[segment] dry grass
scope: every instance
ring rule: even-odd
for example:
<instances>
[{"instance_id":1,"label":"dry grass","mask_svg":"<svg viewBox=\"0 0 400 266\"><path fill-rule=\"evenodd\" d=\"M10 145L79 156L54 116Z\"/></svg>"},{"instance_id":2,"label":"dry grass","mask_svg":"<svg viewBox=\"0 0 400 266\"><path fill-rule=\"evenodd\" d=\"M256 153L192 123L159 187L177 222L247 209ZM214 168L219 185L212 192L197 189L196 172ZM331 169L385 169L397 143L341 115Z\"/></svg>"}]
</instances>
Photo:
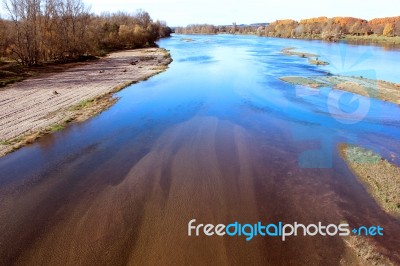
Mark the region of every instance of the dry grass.
<instances>
[{"instance_id":1,"label":"dry grass","mask_svg":"<svg viewBox=\"0 0 400 266\"><path fill-rule=\"evenodd\" d=\"M351 43L362 44L371 44L387 45L396 46L400 45L400 38L399 36L393 37L388 37L375 35L363 36L356 36L346 35L344 39L345 40Z\"/></svg>"},{"instance_id":2,"label":"dry grass","mask_svg":"<svg viewBox=\"0 0 400 266\"><path fill-rule=\"evenodd\" d=\"M339 147L340 154L357 177L367 188L370 193L384 210L395 215L400 215L400 167L392 164L371 151L355 145L341 144Z\"/></svg>"}]
</instances>

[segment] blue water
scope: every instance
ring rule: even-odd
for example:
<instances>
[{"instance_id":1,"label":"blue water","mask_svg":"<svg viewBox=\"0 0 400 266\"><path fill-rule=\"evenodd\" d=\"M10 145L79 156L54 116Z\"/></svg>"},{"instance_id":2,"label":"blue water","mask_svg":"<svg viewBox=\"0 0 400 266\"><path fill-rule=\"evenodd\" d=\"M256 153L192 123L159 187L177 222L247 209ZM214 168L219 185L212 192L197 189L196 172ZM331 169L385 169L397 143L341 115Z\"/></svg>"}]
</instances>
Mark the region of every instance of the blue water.
<instances>
[{"instance_id":1,"label":"blue water","mask_svg":"<svg viewBox=\"0 0 400 266\"><path fill-rule=\"evenodd\" d=\"M302 142L315 141L320 143L320 150L298 151L299 166L309 168L333 168L332 160L337 154L336 144L343 142L354 143L373 150L395 163L399 163L400 147L400 109L397 105L326 88L315 90L289 84L278 79L283 76L309 76L348 73L398 82L400 78L396 65L400 58L400 52L372 46L361 46L313 41L266 38L251 36L219 35L215 36L201 35L177 35L159 42L160 46L170 51L173 61L167 71L141 83L133 85L117 94L120 99L113 107L87 122L71 126L66 130L48 137L37 143L0 159L3 180L31 173L36 169L40 172L59 164L64 164L67 158L89 153L100 158L110 156L118 150L128 147L145 151L168 128L197 116L210 116L228 120L255 133L269 132L264 140L265 145L275 145L277 136L285 135L287 147L296 146ZM331 62L330 66L316 66L308 64L307 59L280 54L284 47L294 47L298 50L318 54L321 59ZM30 161L24 172L13 165L20 165L21 160ZM181 41L186 37L194 40L190 42ZM361 110L361 114L357 113L360 106L368 107ZM137 141L145 136L146 142ZM331 99L337 99L333 107Z\"/></svg>"},{"instance_id":2,"label":"blue water","mask_svg":"<svg viewBox=\"0 0 400 266\"><path fill-rule=\"evenodd\" d=\"M392 162L400 165L400 109L397 105L329 88L316 90L286 83L278 78L285 76L321 76L333 74L354 75L400 82L399 70L400 52L372 46L360 46L314 41L279 39L250 36L220 35L175 35L170 38L159 41L159 46L169 50L173 59L168 70L147 80L128 87L115 95L119 100L114 106L86 122L73 124L61 131L44 137L34 144L21 149L0 159L0 219L3 223L0 242L9 242L10 258L17 255L28 243L39 243L49 228L65 221L79 229L88 226L86 236L75 236L69 246L72 251L78 244L107 229L94 227L94 223L86 223L86 212L108 204L107 189L122 184L129 177L135 185L134 191L123 190L116 213L98 212L105 217L122 217L126 220L112 240L125 239L127 231L133 240L143 224L132 217L150 216L150 220L169 214L163 210L165 202L174 204L171 209L184 210L179 218L170 216L158 221L165 230L158 233L177 238L172 246L177 247L171 257L185 258L187 263L197 252L189 252L185 248L193 243L187 239L185 226L197 210L199 222L214 217L218 223L227 217L253 223L259 219L336 223L344 219L353 225L382 225L385 229L385 238L377 239L390 252L399 251L399 221L381 210L340 158L337 147L341 143L353 143L373 150ZM338 263L344 244L340 239L298 238L284 243L271 239L263 239L265 245L258 250L248 243L232 239L226 251L234 262L252 259L262 265L267 261L281 263L289 258L308 262L311 257ZM281 49L293 46L299 51L318 54L320 59L332 63L327 66L311 66L306 58L281 54ZM202 242L204 254L214 254L215 239L210 237L210 242ZM181 148L185 153L190 145L198 145L188 152L195 158L174 157ZM209 156L218 160L209 168L201 157L211 149ZM128 174L138 164L141 171L136 179ZM171 245L154 234L148 244L162 240L162 245ZM177 134L167 134L182 125L184 129ZM171 168L180 163L185 165L173 169L176 177L171 177ZM182 199L179 195L196 195L193 199ZM92 244L97 247L108 247L100 241ZM222 213L217 207L226 205L227 213ZM318 255L313 248L303 250L304 243L317 249ZM146 158L161 158L149 164ZM157 191L163 191L165 197L160 200ZM109 253L99 249L99 258ZM83 225L77 214L84 212ZM193 42L185 42L181 38L192 38ZM51 237L57 244L59 234ZM158 203L147 206L147 200ZM246 256L240 256L240 250L245 250ZM217 131L210 119L218 124ZM243 145L250 150L243 153ZM209 138L208 129L214 135ZM179 190L189 189L187 194ZM185 223L177 227L175 222ZM217 200L209 205L210 199ZM157 169L149 171L152 165Z\"/></svg>"},{"instance_id":3,"label":"blue water","mask_svg":"<svg viewBox=\"0 0 400 266\"><path fill-rule=\"evenodd\" d=\"M389 51L373 46L358 46L325 42L225 35L211 36L177 36L170 39L161 41L160 45L170 50L175 61L166 75L170 77L175 76L173 84L162 85L163 88L168 87L168 92L174 95L184 96L185 101L200 101L208 107L201 114L232 120L249 129L255 122L251 113L244 113L242 107L256 110L257 116L267 124L269 120L280 120L294 136L290 141L298 141L298 139L320 139L324 142L337 140L360 144L374 150L391 159L398 158L400 147L400 129L399 106L397 105L325 88L318 91L298 86L286 84L277 78L284 76L309 76L335 74L361 76L373 79L382 79L399 83L400 77L396 65L400 57L399 51ZM286 47L294 47L300 51L318 54L321 59L331 63L327 66L313 66L308 64L306 59L290 56L284 56L279 52ZM320 154L321 159L330 158L330 150ZM181 42L182 37L192 38L194 42ZM139 85L147 88L147 84L143 83ZM179 93L172 92L179 89Z\"/></svg>"}]
</instances>

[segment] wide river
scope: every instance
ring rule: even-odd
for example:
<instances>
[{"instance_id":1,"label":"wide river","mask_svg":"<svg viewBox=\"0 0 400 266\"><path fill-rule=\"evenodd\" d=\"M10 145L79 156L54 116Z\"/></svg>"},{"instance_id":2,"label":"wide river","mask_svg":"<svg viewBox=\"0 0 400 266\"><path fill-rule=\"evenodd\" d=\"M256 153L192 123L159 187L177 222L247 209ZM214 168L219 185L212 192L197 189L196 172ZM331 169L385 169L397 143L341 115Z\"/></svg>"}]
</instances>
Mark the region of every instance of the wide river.
<instances>
[{"instance_id":1,"label":"wide river","mask_svg":"<svg viewBox=\"0 0 400 266\"><path fill-rule=\"evenodd\" d=\"M227 224L237 221L241 223L311 223L338 224L346 221L351 227L379 225L385 229L385 236L371 239L386 255L400 251L400 221L382 211L338 155L337 144L352 143L371 149L399 165L400 153L400 108L396 105L327 89L315 90L284 83L278 78L284 76L309 76L333 74L354 75L400 82L400 52L372 46L358 46L326 42L225 35L212 36L198 35L191 36L175 35L159 42L160 46L169 50L174 60L167 71L123 90L116 95L120 99L113 107L86 122L72 125L64 130L40 139L36 144L24 148L0 159L0 265L18 264L23 265L215 265L223 264L248 265L333 265L352 260L346 250L347 245L342 237L296 236L283 241L278 237L255 237L249 242L244 237L188 236L188 222L196 218L196 223ZM280 54L284 47L294 47L300 51L316 53L321 60L330 61L330 66L311 66L305 58ZM342 114L355 114L351 119L342 118Z\"/></svg>"}]
</instances>

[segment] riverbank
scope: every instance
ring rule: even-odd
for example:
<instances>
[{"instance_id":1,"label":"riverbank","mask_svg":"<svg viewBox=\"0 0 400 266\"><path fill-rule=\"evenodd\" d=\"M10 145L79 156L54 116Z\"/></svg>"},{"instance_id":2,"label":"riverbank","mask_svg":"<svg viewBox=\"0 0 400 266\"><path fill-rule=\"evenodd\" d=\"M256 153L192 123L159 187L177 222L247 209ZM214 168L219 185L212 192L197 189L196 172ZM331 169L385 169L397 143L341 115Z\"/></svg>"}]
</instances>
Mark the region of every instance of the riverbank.
<instances>
[{"instance_id":1,"label":"riverbank","mask_svg":"<svg viewBox=\"0 0 400 266\"><path fill-rule=\"evenodd\" d=\"M385 46L391 46L395 48L399 48L400 46L400 36L388 37L389 36L368 35L357 36L355 35L345 35L341 40L345 41L348 43L354 44L371 45L375 45L387 47Z\"/></svg>"},{"instance_id":2,"label":"riverbank","mask_svg":"<svg viewBox=\"0 0 400 266\"><path fill-rule=\"evenodd\" d=\"M306 37L291 37L287 39L317 40L324 41L329 43L336 42L344 42L349 44L360 45L372 45L387 48L396 49L400 49L400 36L385 36L373 34L371 35L354 35L346 34L336 38L328 39L324 38L320 33L315 35ZM266 37L281 38L285 37L273 36L268 36Z\"/></svg>"},{"instance_id":3,"label":"riverbank","mask_svg":"<svg viewBox=\"0 0 400 266\"><path fill-rule=\"evenodd\" d=\"M82 63L61 72L48 73L6 86L0 90L0 157L33 142L44 135L61 129L70 123L83 121L97 114L111 106L117 99L112 95L129 85L146 79L165 70L172 60L169 54L165 49L155 48L148 48L144 49L130 50L112 53L108 56L92 62Z\"/></svg>"},{"instance_id":4,"label":"riverbank","mask_svg":"<svg viewBox=\"0 0 400 266\"><path fill-rule=\"evenodd\" d=\"M330 40L322 37L322 35L318 34L310 36L296 37L289 37L261 35L255 31L253 32L232 33L226 32L208 33L205 35L219 35L230 34L247 36L248 35L255 35L260 37L273 38L288 39L313 40L323 41L329 43L343 42L345 43L357 45L371 45L391 49L400 49L400 36L383 36L374 34L372 35L343 35L339 37ZM197 33L174 33L180 35L201 35L205 33L195 32Z\"/></svg>"}]
</instances>

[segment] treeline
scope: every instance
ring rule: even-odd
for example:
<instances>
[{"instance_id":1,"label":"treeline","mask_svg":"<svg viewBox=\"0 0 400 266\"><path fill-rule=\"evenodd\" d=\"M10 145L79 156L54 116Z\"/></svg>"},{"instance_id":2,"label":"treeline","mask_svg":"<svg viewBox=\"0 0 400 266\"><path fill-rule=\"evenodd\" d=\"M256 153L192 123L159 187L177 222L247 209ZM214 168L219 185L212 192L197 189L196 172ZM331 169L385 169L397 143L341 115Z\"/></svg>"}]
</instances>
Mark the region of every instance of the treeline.
<instances>
[{"instance_id":1,"label":"treeline","mask_svg":"<svg viewBox=\"0 0 400 266\"><path fill-rule=\"evenodd\" d=\"M400 17L374 19L369 21L357 18L347 17L336 17L332 18L322 17L306 19L300 21L290 20L278 20L263 28L258 29L258 34L264 36L276 37L293 38L326 39L324 40L337 40L346 35L352 35L359 36L376 34L376 35L389 37L396 36L400 36Z\"/></svg>"},{"instance_id":2,"label":"treeline","mask_svg":"<svg viewBox=\"0 0 400 266\"><path fill-rule=\"evenodd\" d=\"M176 27L174 30L175 33L180 34L215 34L220 33L220 32L217 26L206 24L192 24L185 27Z\"/></svg>"},{"instance_id":3,"label":"treeline","mask_svg":"<svg viewBox=\"0 0 400 266\"><path fill-rule=\"evenodd\" d=\"M223 33L232 34L255 34L258 28L258 26L248 25L237 25L234 23L231 25L217 26L206 24L192 24L185 27L176 27L174 31L175 33L180 34L219 34Z\"/></svg>"},{"instance_id":4,"label":"treeline","mask_svg":"<svg viewBox=\"0 0 400 266\"><path fill-rule=\"evenodd\" d=\"M252 25L248 26L235 24L228 26L198 25L190 25L186 27L179 27L175 29L175 33L186 34L216 34L220 33L243 34L256 34L262 36L290 38L305 38L314 39L337 40L346 35L354 35L359 36L376 34L375 35L390 37L395 36L400 36L400 17L381 18L373 19L369 21L357 18L347 17L336 17L332 18L322 17L299 20L278 20L265 26Z\"/></svg>"},{"instance_id":5,"label":"treeline","mask_svg":"<svg viewBox=\"0 0 400 266\"><path fill-rule=\"evenodd\" d=\"M3 0L3 5L8 15L7 19L0 19L0 57L12 58L25 65L36 65L48 61L58 61L75 60L87 55L100 55L112 50L131 48L137 48L154 45L155 41L162 37L170 36L171 30L164 22L153 21L147 12L139 11L134 14L121 13L96 15L91 13L88 7L80 0Z\"/></svg>"}]
</instances>

